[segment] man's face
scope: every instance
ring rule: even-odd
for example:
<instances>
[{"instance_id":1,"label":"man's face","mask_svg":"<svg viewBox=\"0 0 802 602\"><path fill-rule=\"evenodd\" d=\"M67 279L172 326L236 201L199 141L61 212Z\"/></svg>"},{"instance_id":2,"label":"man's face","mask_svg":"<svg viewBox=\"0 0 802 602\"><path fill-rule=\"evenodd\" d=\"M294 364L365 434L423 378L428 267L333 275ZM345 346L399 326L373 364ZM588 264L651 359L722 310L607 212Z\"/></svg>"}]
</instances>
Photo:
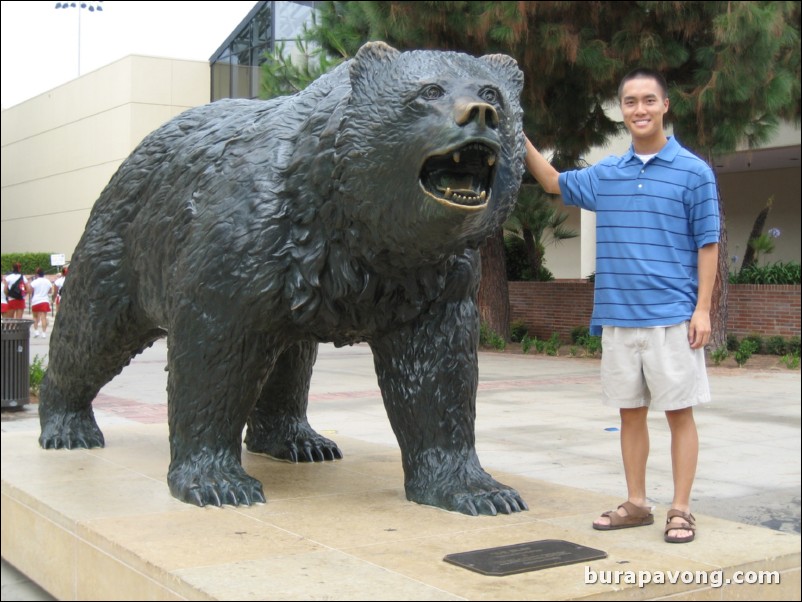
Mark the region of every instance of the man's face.
<instances>
[{"instance_id":1,"label":"man's face","mask_svg":"<svg viewBox=\"0 0 802 602\"><path fill-rule=\"evenodd\" d=\"M663 96L663 91L659 84L653 78L644 77L632 79L626 82L623 87L620 102L625 125L634 139L648 140L663 137L663 117L668 110L669 100Z\"/></svg>"}]
</instances>

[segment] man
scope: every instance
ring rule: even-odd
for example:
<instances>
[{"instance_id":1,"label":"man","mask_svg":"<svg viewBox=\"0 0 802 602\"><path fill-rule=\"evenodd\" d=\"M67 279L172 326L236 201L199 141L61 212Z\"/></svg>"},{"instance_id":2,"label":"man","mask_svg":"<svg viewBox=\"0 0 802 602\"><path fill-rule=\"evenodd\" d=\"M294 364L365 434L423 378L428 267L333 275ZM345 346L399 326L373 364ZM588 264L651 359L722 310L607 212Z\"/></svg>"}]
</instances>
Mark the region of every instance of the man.
<instances>
[{"instance_id":1,"label":"man","mask_svg":"<svg viewBox=\"0 0 802 602\"><path fill-rule=\"evenodd\" d=\"M609 157L586 169L559 174L527 139L526 167L548 193L561 194L565 202L597 213L597 258L591 334L602 334L601 380L604 404L619 408L621 419L621 446L628 496L618 509L605 512L592 524L596 530L611 530L653 524L654 518L646 498L646 465L649 451L648 408L664 411L670 428L674 493L663 536L666 542L683 543L695 539L695 520L690 511L690 496L697 466L698 438L692 407L710 399L703 352L711 334L710 309L717 268L719 229L717 190L712 169L664 133L663 122L669 107L666 81L659 72L639 68L623 78L618 91L624 123L632 138L631 149L621 157Z\"/></svg>"}]
</instances>

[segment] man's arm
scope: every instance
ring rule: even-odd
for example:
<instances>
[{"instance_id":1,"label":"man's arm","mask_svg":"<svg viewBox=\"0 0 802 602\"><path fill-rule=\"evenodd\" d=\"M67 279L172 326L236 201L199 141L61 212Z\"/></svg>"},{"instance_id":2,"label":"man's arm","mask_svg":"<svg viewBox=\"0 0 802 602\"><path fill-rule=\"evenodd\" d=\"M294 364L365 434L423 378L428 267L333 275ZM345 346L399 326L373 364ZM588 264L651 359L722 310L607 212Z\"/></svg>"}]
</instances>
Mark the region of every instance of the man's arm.
<instances>
[{"instance_id":1,"label":"man's arm","mask_svg":"<svg viewBox=\"0 0 802 602\"><path fill-rule=\"evenodd\" d=\"M525 163L527 169L530 173L540 184L546 192L553 194L560 194L559 181L558 183L559 173L542 155L534 146L528 138L526 138L526 152Z\"/></svg>"},{"instance_id":2,"label":"man's arm","mask_svg":"<svg viewBox=\"0 0 802 602\"><path fill-rule=\"evenodd\" d=\"M689 343L693 349L704 347L710 341L711 329L710 313L712 302L712 294L718 270L718 242L702 246L698 251L698 285L697 304L689 326Z\"/></svg>"}]
</instances>

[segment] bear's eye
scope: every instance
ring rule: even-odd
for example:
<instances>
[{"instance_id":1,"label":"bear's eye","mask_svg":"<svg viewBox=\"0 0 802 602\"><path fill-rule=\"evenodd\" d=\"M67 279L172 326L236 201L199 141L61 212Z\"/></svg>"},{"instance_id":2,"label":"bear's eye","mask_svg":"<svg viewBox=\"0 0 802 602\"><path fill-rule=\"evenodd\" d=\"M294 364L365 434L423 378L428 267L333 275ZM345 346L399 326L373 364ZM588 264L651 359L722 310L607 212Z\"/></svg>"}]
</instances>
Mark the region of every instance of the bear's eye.
<instances>
[{"instance_id":1,"label":"bear's eye","mask_svg":"<svg viewBox=\"0 0 802 602\"><path fill-rule=\"evenodd\" d=\"M485 101L492 104L498 104L500 95L498 91L493 88L488 87L480 90L479 97Z\"/></svg>"},{"instance_id":2,"label":"bear's eye","mask_svg":"<svg viewBox=\"0 0 802 602\"><path fill-rule=\"evenodd\" d=\"M435 100L444 96L445 92L439 85L431 84L426 86L422 89L420 93L420 97L426 100Z\"/></svg>"}]
</instances>

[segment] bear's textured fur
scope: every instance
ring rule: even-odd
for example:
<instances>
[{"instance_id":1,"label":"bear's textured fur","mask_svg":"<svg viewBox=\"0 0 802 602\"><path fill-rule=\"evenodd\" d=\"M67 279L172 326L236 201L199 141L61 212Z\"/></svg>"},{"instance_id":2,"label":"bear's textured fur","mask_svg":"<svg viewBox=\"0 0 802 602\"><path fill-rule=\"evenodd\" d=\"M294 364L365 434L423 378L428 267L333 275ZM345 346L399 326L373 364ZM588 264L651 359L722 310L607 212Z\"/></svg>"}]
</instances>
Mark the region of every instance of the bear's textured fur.
<instances>
[{"instance_id":1,"label":"bear's textured fur","mask_svg":"<svg viewBox=\"0 0 802 602\"><path fill-rule=\"evenodd\" d=\"M227 100L188 110L149 135L123 163L95 204L70 266L70 288L56 320L40 402L42 448L96 447L105 445L91 408L97 392L150 343L168 336L168 413L171 456L167 482L174 497L196 505L248 504L265 500L261 483L244 472L241 461L243 427L247 449L294 462L341 459L338 445L314 432L305 418L309 383L319 341L345 345L365 341L371 346L383 399L402 453L407 499L473 515L526 510L517 491L495 481L481 467L473 445L477 382L479 245L505 221L514 204L523 172L522 114L519 101L523 77L514 60L501 54L477 58L456 52L423 51L400 52L378 41L364 45L355 57L295 95L265 101Z\"/></svg>"}]
</instances>

